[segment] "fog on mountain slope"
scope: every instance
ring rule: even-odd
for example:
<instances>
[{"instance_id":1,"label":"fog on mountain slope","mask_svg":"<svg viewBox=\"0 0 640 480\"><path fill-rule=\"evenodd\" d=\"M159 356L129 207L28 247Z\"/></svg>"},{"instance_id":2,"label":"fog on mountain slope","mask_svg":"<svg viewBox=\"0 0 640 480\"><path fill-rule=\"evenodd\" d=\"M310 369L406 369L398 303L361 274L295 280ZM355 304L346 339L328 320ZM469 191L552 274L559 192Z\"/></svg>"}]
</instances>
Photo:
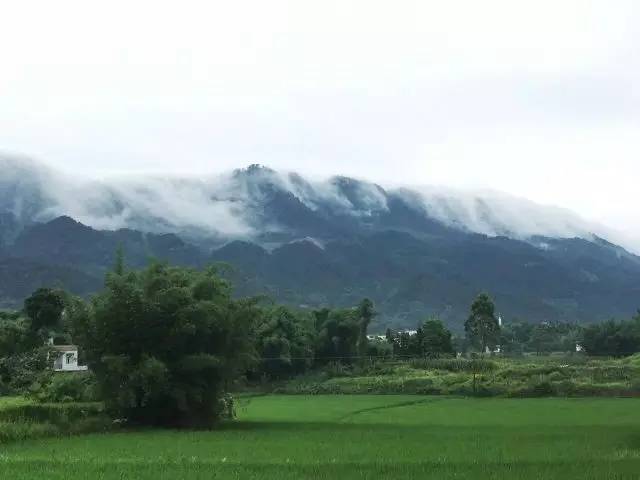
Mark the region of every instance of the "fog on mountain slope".
<instances>
[{"instance_id":1,"label":"fog on mountain slope","mask_svg":"<svg viewBox=\"0 0 640 480\"><path fill-rule=\"evenodd\" d=\"M323 180L307 179L296 173L283 173L257 166L205 178L144 176L113 178L101 180L82 179L62 174L32 160L4 155L0 157L0 212L10 212L23 223L43 221L65 214L97 229L130 228L157 233L168 232L180 233L189 237L210 237L222 241L230 239L254 239L265 232L276 232L288 229L287 223L265 213L263 204L278 195L282 201L292 202L321 216L339 216L352 217L364 222L388 211L389 200L399 200L419 214L458 229L494 236L505 236L522 239L537 236L568 238L572 237L591 238L592 233L616 241L607 228L587 222L574 213L555 207L542 206L526 200L493 191L472 192L441 187L390 188L386 189L372 183L343 177L335 177Z\"/></svg>"}]
</instances>

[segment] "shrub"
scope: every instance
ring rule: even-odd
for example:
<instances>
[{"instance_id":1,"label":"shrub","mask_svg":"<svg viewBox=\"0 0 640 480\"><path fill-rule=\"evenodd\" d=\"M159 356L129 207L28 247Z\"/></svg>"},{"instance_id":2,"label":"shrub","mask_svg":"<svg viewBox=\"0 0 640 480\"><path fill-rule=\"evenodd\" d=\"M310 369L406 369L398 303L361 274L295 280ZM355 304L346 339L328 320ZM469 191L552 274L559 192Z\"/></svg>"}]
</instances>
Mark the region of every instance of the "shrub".
<instances>
[{"instance_id":1,"label":"shrub","mask_svg":"<svg viewBox=\"0 0 640 480\"><path fill-rule=\"evenodd\" d=\"M547 376L548 380L552 382L563 381L566 377L561 371L554 371Z\"/></svg>"},{"instance_id":2,"label":"shrub","mask_svg":"<svg viewBox=\"0 0 640 480\"><path fill-rule=\"evenodd\" d=\"M112 420L105 414L103 405L98 403L38 404L16 401L5 405L0 410L0 443L12 441L24 440L38 437L106 431L115 428Z\"/></svg>"},{"instance_id":3,"label":"shrub","mask_svg":"<svg viewBox=\"0 0 640 480\"><path fill-rule=\"evenodd\" d=\"M416 369L433 370L443 370L451 372L457 372L480 373L489 372L495 370L497 367L496 363L485 359L448 359L444 358L428 359L417 359L410 362L411 367Z\"/></svg>"},{"instance_id":4,"label":"shrub","mask_svg":"<svg viewBox=\"0 0 640 480\"><path fill-rule=\"evenodd\" d=\"M519 392L521 396L534 397L539 397L552 396L556 393L556 389L552 383L547 380L539 380L541 381L532 382Z\"/></svg>"},{"instance_id":5,"label":"shrub","mask_svg":"<svg viewBox=\"0 0 640 480\"><path fill-rule=\"evenodd\" d=\"M76 403L54 404L40 404L27 403L12 405L0 409L0 421L19 423L39 423L50 424L60 426L67 426L75 422L92 417L101 416L104 412L104 406L99 403Z\"/></svg>"},{"instance_id":6,"label":"shrub","mask_svg":"<svg viewBox=\"0 0 640 480\"><path fill-rule=\"evenodd\" d=\"M66 372L43 376L43 380L32 387L32 396L39 401L44 402L93 402L99 400L96 381L94 375L90 372Z\"/></svg>"},{"instance_id":7,"label":"shrub","mask_svg":"<svg viewBox=\"0 0 640 480\"><path fill-rule=\"evenodd\" d=\"M10 422L4 422L0 421L0 444L16 441L20 441L38 437L53 436L60 434L60 429L54 425L47 423L19 422L18 423Z\"/></svg>"}]
</instances>

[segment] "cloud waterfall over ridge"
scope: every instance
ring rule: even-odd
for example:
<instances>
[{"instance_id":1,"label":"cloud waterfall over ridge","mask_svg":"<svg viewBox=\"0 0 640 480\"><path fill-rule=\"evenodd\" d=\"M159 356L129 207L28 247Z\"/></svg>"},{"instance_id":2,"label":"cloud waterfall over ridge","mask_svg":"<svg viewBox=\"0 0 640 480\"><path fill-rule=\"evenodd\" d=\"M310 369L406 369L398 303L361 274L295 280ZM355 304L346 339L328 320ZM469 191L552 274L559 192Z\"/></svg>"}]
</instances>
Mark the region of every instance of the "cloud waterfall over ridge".
<instances>
[{"instance_id":1,"label":"cloud waterfall over ridge","mask_svg":"<svg viewBox=\"0 0 640 480\"><path fill-rule=\"evenodd\" d=\"M469 191L440 187L410 187L384 188L372 183L344 177L334 177L327 179L307 179L296 173L283 173L257 166L222 174L199 177L157 175L114 177L101 180L75 178L28 159L3 155L0 160L0 212L10 212L23 222L45 221L60 215L67 215L94 228L111 230L129 228L158 233L167 232L215 238L221 240L239 238L250 240L266 230L277 231L287 227L265 213L265 206L277 194L280 198L325 217L340 216L366 220L388 212L390 200L399 200L412 209L447 226L491 236L499 235L525 239L535 236L592 238L593 233L640 252L640 243L634 243L609 228L586 221L573 212L557 207L543 206L528 200L493 191Z\"/></svg>"}]
</instances>

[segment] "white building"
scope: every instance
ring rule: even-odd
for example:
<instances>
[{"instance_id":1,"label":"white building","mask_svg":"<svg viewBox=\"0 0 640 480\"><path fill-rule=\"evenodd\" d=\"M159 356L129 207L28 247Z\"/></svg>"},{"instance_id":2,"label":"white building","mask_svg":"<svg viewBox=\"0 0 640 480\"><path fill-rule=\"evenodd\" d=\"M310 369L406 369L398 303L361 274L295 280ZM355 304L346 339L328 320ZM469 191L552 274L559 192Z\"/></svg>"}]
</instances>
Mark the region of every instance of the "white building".
<instances>
[{"instance_id":1,"label":"white building","mask_svg":"<svg viewBox=\"0 0 640 480\"><path fill-rule=\"evenodd\" d=\"M367 338L369 341L382 340L386 340L386 335L381 335L369 334L368 333Z\"/></svg>"},{"instance_id":2,"label":"white building","mask_svg":"<svg viewBox=\"0 0 640 480\"><path fill-rule=\"evenodd\" d=\"M78 347L73 345L50 345L55 352L51 354L54 355L53 367L54 371L60 372L69 371L86 371L89 367L78 365Z\"/></svg>"}]
</instances>

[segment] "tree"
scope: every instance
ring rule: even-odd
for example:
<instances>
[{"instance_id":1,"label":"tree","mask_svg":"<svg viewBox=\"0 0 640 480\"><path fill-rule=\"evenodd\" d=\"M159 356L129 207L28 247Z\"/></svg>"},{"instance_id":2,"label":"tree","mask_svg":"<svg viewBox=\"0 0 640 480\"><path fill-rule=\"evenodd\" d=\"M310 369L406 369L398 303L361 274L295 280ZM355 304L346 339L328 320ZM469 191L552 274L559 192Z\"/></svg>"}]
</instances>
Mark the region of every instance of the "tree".
<instances>
[{"instance_id":1,"label":"tree","mask_svg":"<svg viewBox=\"0 0 640 480\"><path fill-rule=\"evenodd\" d=\"M4 319L0 318L0 357L7 357L23 353L38 346L38 336L34 334L30 327L30 322L25 318L17 316L15 320Z\"/></svg>"},{"instance_id":2,"label":"tree","mask_svg":"<svg viewBox=\"0 0 640 480\"><path fill-rule=\"evenodd\" d=\"M214 268L201 271L155 263L141 271L117 271L107 275L104 289L87 304L77 299L68 307L73 338L85 352L88 364L95 375L106 404L115 415L139 424L185 426L209 426L219 418L227 385L250 367L256 361L254 331L260 312L255 300L232 300L229 284L218 277Z\"/></svg>"},{"instance_id":3,"label":"tree","mask_svg":"<svg viewBox=\"0 0 640 480\"><path fill-rule=\"evenodd\" d=\"M24 312L31 321L31 329L38 332L42 329L54 329L61 326L62 314L65 308L64 295L60 291L49 288L40 288L24 301Z\"/></svg>"},{"instance_id":4,"label":"tree","mask_svg":"<svg viewBox=\"0 0 640 480\"><path fill-rule=\"evenodd\" d=\"M612 320L599 324L589 326L584 329L582 341L582 345L588 355L609 356L622 356L631 355L640 351L640 319L636 319L624 322L617 322Z\"/></svg>"},{"instance_id":5,"label":"tree","mask_svg":"<svg viewBox=\"0 0 640 480\"><path fill-rule=\"evenodd\" d=\"M534 326L530 339L530 342L537 356L544 352L549 352L552 350L553 334L553 329L551 325L545 323Z\"/></svg>"},{"instance_id":6,"label":"tree","mask_svg":"<svg viewBox=\"0 0 640 480\"><path fill-rule=\"evenodd\" d=\"M487 294L483 293L476 298L471 307L471 313L465 324L465 331L467 336L472 344L480 348L481 352L485 352L487 348L494 349L497 344L500 334L500 328L495 313L495 306L492 300Z\"/></svg>"},{"instance_id":7,"label":"tree","mask_svg":"<svg viewBox=\"0 0 640 480\"><path fill-rule=\"evenodd\" d=\"M359 303L357 309L359 320L358 354L361 356L366 356L368 349L367 329L376 314L373 303L370 299L366 298Z\"/></svg>"},{"instance_id":8,"label":"tree","mask_svg":"<svg viewBox=\"0 0 640 480\"><path fill-rule=\"evenodd\" d=\"M423 343L424 335L421 327L418 327L415 333L404 331L395 332L389 329L386 336L387 342L392 345L394 355L398 355L404 357L422 356L424 353L424 348Z\"/></svg>"},{"instance_id":9,"label":"tree","mask_svg":"<svg viewBox=\"0 0 640 480\"><path fill-rule=\"evenodd\" d=\"M256 331L258 353L261 357L260 371L272 378L277 378L297 373L303 373L313 362L312 334L307 319L284 306L276 306L264 309Z\"/></svg>"},{"instance_id":10,"label":"tree","mask_svg":"<svg viewBox=\"0 0 640 480\"><path fill-rule=\"evenodd\" d=\"M353 358L357 353L358 339L361 331L361 324L359 320L357 309L341 309L333 310L325 308L312 312L315 320L316 336L316 359L322 362L333 361L339 361L345 363L351 363Z\"/></svg>"},{"instance_id":11,"label":"tree","mask_svg":"<svg viewBox=\"0 0 640 480\"><path fill-rule=\"evenodd\" d=\"M422 348L424 353L429 355L436 356L444 354L450 354L454 353L452 342L452 334L439 319L427 319L423 324L422 329Z\"/></svg>"}]
</instances>

